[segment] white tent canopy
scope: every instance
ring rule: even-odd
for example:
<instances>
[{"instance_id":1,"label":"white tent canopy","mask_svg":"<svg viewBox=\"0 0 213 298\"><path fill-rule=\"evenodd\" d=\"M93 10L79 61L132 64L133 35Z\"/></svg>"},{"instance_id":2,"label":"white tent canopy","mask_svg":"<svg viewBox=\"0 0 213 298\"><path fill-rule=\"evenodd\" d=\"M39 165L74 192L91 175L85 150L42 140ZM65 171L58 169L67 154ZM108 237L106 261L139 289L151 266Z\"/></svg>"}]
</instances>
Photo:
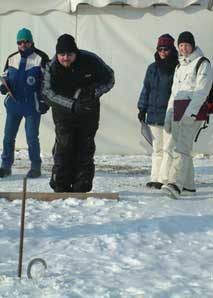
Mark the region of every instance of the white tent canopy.
<instances>
[{"instance_id":1,"label":"white tent canopy","mask_svg":"<svg viewBox=\"0 0 213 298\"><path fill-rule=\"evenodd\" d=\"M179 33L186 30L193 32L196 42L213 64L213 35L207 30L213 26L213 13L206 8L211 1L175 0L160 1L134 0L119 1L122 5L114 5L118 1L100 0L39 0L35 1L23 0L0 0L0 72L2 72L7 56L17 50L16 39L17 32L20 28L27 27L32 31L36 47L45 51L51 58L54 54L57 37L65 32L75 36L79 48L95 52L107 62L115 71L115 87L101 99L101 109L100 126L96 140L98 153L115 154L139 154L143 152L146 145L140 146L140 127L137 117L137 103L147 66L153 62L158 37L165 33L169 33L177 40ZM50 111L42 117L40 132L41 150L50 154L54 141L54 127ZM206 130L200 139L200 152L213 152L213 140L208 136L213 134L213 127ZM23 122L16 139L16 148L27 148ZM5 111L2 99L0 105L0 148L2 148L2 143L5 119ZM149 4L168 4L168 6L151 6Z\"/></svg>"},{"instance_id":2,"label":"white tent canopy","mask_svg":"<svg viewBox=\"0 0 213 298\"><path fill-rule=\"evenodd\" d=\"M120 1L112 0L71 0L71 5L72 11L76 10L78 4L86 3L87 4L97 7L103 7L110 4L114 4L118 3L130 5L130 6L138 8L144 8L149 7L153 5L162 4L170 6L170 7L182 9L194 4L199 4L203 6L204 7L208 8L209 2L212 2L208 0L199 0L201 1L195 0L124 0Z\"/></svg>"},{"instance_id":3,"label":"white tent canopy","mask_svg":"<svg viewBox=\"0 0 213 298\"><path fill-rule=\"evenodd\" d=\"M18 1L10 0L0 0L0 14L5 14L14 11L22 11L33 14L41 14L55 10L65 12L75 12L79 4L86 4L97 7L104 7L111 4L124 4L129 5L136 8L145 8L154 5L162 4L167 5L174 8L183 9L189 6L194 4L198 4L205 8L209 8L210 9L213 5L212 0L120 0L122 1L114 0L38 0L34 1L24 0L16 0Z\"/></svg>"}]
</instances>

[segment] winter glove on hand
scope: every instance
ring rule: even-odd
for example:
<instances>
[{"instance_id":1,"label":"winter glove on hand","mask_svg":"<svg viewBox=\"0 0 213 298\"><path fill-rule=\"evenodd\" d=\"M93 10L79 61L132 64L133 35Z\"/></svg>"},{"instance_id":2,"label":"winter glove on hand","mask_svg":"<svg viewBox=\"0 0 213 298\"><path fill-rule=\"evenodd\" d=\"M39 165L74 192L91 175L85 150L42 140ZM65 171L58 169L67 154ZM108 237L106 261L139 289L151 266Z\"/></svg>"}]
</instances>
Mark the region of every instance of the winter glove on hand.
<instances>
[{"instance_id":1,"label":"winter glove on hand","mask_svg":"<svg viewBox=\"0 0 213 298\"><path fill-rule=\"evenodd\" d=\"M40 114L45 114L49 109L49 107L42 99L39 103L39 110Z\"/></svg>"},{"instance_id":2,"label":"winter glove on hand","mask_svg":"<svg viewBox=\"0 0 213 298\"><path fill-rule=\"evenodd\" d=\"M91 113L92 112L92 108L90 104L86 104L84 101L83 103L79 100L77 100L73 103L72 110L74 113L75 114L79 116Z\"/></svg>"},{"instance_id":3,"label":"winter glove on hand","mask_svg":"<svg viewBox=\"0 0 213 298\"><path fill-rule=\"evenodd\" d=\"M72 109L74 113L78 115L82 115L87 114L93 112L95 106L96 107L98 104L98 100L99 99L95 98L95 90L94 88L86 87L84 88L82 88L78 96L78 97L73 104L73 108Z\"/></svg>"},{"instance_id":4,"label":"winter glove on hand","mask_svg":"<svg viewBox=\"0 0 213 298\"><path fill-rule=\"evenodd\" d=\"M7 88L2 84L1 86L0 84L0 91L2 95L6 95L8 92Z\"/></svg>"},{"instance_id":5,"label":"winter glove on hand","mask_svg":"<svg viewBox=\"0 0 213 298\"><path fill-rule=\"evenodd\" d=\"M164 128L167 133L170 134L171 132L172 124L173 110L171 109L169 109L166 113L164 124Z\"/></svg>"},{"instance_id":6,"label":"winter glove on hand","mask_svg":"<svg viewBox=\"0 0 213 298\"><path fill-rule=\"evenodd\" d=\"M142 110L139 110L138 117L139 121L142 122L142 121L145 122L146 114L146 112Z\"/></svg>"}]
</instances>

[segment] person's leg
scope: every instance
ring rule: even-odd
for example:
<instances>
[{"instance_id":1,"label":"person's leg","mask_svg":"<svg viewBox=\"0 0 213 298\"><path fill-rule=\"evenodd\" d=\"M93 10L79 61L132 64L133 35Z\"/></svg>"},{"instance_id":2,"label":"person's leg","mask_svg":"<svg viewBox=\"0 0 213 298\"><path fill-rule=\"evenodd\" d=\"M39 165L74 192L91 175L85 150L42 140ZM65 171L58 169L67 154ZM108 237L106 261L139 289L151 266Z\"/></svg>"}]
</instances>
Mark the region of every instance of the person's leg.
<instances>
[{"instance_id":1,"label":"person's leg","mask_svg":"<svg viewBox=\"0 0 213 298\"><path fill-rule=\"evenodd\" d=\"M176 185L181 192L188 179L192 180L194 176L193 173L194 169L193 168L193 163L191 155L193 144L194 138L197 132L201 125L201 121L194 121L191 119L187 119L180 122L181 123L173 122L172 133L175 140L175 144L173 157L172 164L170 169L168 182Z\"/></svg>"},{"instance_id":2,"label":"person's leg","mask_svg":"<svg viewBox=\"0 0 213 298\"><path fill-rule=\"evenodd\" d=\"M153 150L152 155L152 161L151 176L151 180L152 182L156 182L158 181L159 171L163 156L163 127L161 126L150 126L153 138L152 143Z\"/></svg>"},{"instance_id":3,"label":"person's leg","mask_svg":"<svg viewBox=\"0 0 213 298\"><path fill-rule=\"evenodd\" d=\"M54 163L52 170L52 174L51 178L50 183L51 188L53 188L55 192L72 192L72 184L74 179L76 158L77 154L76 149L76 130L77 132L76 124L72 120L69 113L63 113L60 111L52 109L52 113L53 119L55 126L55 130L56 138L54 147L52 151Z\"/></svg>"},{"instance_id":4,"label":"person's leg","mask_svg":"<svg viewBox=\"0 0 213 298\"><path fill-rule=\"evenodd\" d=\"M174 150L174 141L172 137L172 134L168 134L164 129L163 134L163 156L161 164L159 169L158 178L158 182L163 183L161 184L166 184L168 183L168 179L169 171L171 167L173 150Z\"/></svg>"},{"instance_id":5,"label":"person's leg","mask_svg":"<svg viewBox=\"0 0 213 298\"><path fill-rule=\"evenodd\" d=\"M94 175L95 175L94 155L95 153L95 138L96 132L98 128L98 123L94 123L93 125L86 125L88 126L83 125L78 129L78 133L77 138L78 138L77 159L77 163L76 174L74 179L73 188L73 192L89 192L92 188Z\"/></svg>"},{"instance_id":6,"label":"person's leg","mask_svg":"<svg viewBox=\"0 0 213 298\"><path fill-rule=\"evenodd\" d=\"M185 180L184 182L183 189L191 191L190 190L192 191L190 192L194 192L196 191L194 177L194 169L192 156L190 156L189 163L188 162L188 167Z\"/></svg>"},{"instance_id":7,"label":"person's leg","mask_svg":"<svg viewBox=\"0 0 213 298\"><path fill-rule=\"evenodd\" d=\"M75 160L76 156L75 151L75 128L69 129L69 131L63 130L60 128L56 127L56 138L54 147L52 152L53 156L54 164L52 170L52 174L51 178L50 183L51 188L53 188L55 192L72 192L72 188L73 178L75 171Z\"/></svg>"},{"instance_id":8,"label":"person's leg","mask_svg":"<svg viewBox=\"0 0 213 298\"><path fill-rule=\"evenodd\" d=\"M39 113L34 115L26 116L25 119L25 126L26 136L28 147L29 158L31 162L31 172L34 172L38 174L37 177L41 175L41 163L40 150L39 135L40 117ZM32 177L33 179L33 174Z\"/></svg>"},{"instance_id":9,"label":"person's leg","mask_svg":"<svg viewBox=\"0 0 213 298\"><path fill-rule=\"evenodd\" d=\"M16 137L20 124L22 117L16 114L7 113L5 127L4 134L3 147L3 151L1 156L2 160L1 168L6 169L11 169L12 165L13 165L14 159L15 141Z\"/></svg>"}]
</instances>

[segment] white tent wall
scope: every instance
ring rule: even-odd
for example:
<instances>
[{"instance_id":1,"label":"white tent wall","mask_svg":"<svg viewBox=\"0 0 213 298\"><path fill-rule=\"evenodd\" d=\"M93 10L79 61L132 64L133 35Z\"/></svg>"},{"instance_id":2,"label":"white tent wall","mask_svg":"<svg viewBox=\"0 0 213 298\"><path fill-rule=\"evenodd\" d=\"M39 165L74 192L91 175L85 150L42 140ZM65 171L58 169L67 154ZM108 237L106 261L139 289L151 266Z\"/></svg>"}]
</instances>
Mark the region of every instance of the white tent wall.
<instances>
[{"instance_id":1,"label":"white tent wall","mask_svg":"<svg viewBox=\"0 0 213 298\"><path fill-rule=\"evenodd\" d=\"M203 50L206 56L213 62L213 53L212 49L213 39L212 35L204 31L213 26L213 13L199 6L191 6L182 10L164 6L158 6L146 8L136 8L124 5L110 5L103 8L97 8L87 5L78 5L75 14L66 13L59 11L53 11L39 15L33 15L22 12L16 12L0 15L0 41L4 46L0 48L1 68L2 70L7 56L16 49L15 39L17 30L22 27L27 27L32 30L36 46L47 52L51 58L54 53L56 40L59 35L66 32L74 35L80 48L94 51L104 59L115 71L116 84L112 91L102 98L100 127L97 137L97 153L114 154L139 154L145 151L138 142L141 140L139 123L137 119L137 103L147 66L152 62L157 40L160 35L167 32L177 38L181 31L189 30L194 33L197 43ZM50 152L54 141L54 130L50 112L42 117L40 133L41 147L43 152ZM198 148L201 152L213 151L213 146L206 146L207 140L213 145L213 141L207 137L209 131L201 136ZM17 139L17 147L26 147L24 128L19 131ZM0 148L2 144L5 111L2 102L0 106L1 111ZM201 143L206 145L201 147Z\"/></svg>"},{"instance_id":2,"label":"white tent wall","mask_svg":"<svg viewBox=\"0 0 213 298\"><path fill-rule=\"evenodd\" d=\"M204 33L206 28L212 27L213 23L213 16L210 11L202 9L198 6L193 6L189 7L184 10L177 10L170 7L160 6L152 7L143 9L126 6L109 6L100 9L89 6L81 6L78 9L78 24L77 29L78 43L81 47L94 51L104 58L106 62L110 64L115 71L116 84L112 91L102 98L100 129L98 133L97 144L100 153L140 154L144 151L139 142L141 140L139 123L137 119L137 103L147 66L153 61L155 52L157 39L161 34L169 32L177 39L180 32L188 30L194 33L198 45L200 45L206 55L213 62L213 38L210 34ZM212 150L213 146L206 146L206 142L201 141L205 135L202 132L198 147L196 144L196 151L204 152ZM209 129L205 131L209 133Z\"/></svg>"}]
</instances>

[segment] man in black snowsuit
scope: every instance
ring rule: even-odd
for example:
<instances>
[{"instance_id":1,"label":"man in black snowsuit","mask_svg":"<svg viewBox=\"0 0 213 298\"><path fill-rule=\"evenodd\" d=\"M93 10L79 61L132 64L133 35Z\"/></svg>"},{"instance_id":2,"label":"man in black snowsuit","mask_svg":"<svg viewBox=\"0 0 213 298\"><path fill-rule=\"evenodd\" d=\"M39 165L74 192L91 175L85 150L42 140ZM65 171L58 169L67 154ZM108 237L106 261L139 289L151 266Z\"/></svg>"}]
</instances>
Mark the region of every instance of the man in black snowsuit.
<instances>
[{"instance_id":1,"label":"man in black snowsuit","mask_svg":"<svg viewBox=\"0 0 213 298\"><path fill-rule=\"evenodd\" d=\"M101 95L109 91L114 86L114 74L111 68L105 64L103 60L93 53L78 49L73 37L67 33L58 38L56 48L56 55L46 67L44 74L43 90L42 92L47 104L52 107L52 112L55 128L56 138L53 153L54 165L52 169L52 176L50 182L50 186L57 192L89 192L92 188L92 184L95 172L94 160L95 146L95 136L99 125L100 103L99 99Z\"/></svg>"}]
</instances>

